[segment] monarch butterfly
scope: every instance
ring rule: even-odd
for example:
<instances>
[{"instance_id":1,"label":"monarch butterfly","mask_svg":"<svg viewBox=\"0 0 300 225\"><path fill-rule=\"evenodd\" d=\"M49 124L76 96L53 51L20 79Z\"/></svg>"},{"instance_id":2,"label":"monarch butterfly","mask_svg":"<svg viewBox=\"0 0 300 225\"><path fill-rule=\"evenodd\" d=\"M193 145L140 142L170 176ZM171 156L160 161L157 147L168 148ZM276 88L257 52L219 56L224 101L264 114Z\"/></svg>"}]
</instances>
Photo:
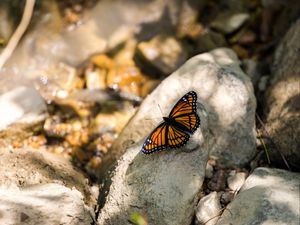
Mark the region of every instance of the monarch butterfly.
<instances>
[{"instance_id":1,"label":"monarch butterfly","mask_svg":"<svg viewBox=\"0 0 300 225\"><path fill-rule=\"evenodd\" d=\"M163 117L164 121L153 130L147 138L144 143L142 149L142 153L148 154L168 148L177 148L181 147L185 145L189 139L191 134L193 134L200 125L200 119L196 112L197 110L197 95L195 91L190 91L181 98L175 105L171 111L168 117Z\"/></svg>"}]
</instances>

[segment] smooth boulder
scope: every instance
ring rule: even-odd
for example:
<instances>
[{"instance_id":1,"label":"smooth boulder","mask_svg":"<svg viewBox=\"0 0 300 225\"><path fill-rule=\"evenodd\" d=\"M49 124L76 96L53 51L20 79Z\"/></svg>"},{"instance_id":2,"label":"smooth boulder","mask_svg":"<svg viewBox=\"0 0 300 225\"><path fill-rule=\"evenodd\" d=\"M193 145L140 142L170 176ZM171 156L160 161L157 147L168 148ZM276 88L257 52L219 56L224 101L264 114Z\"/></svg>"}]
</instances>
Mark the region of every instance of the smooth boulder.
<instances>
[{"instance_id":1,"label":"smooth boulder","mask_svg":"<svg viewBox=\"0 0 300 225\"><path fill-rule=\"evenodd\" d=\"M35 129L36 132L42 123L46 118L48 114L46 104L44 100L37 90L33 86L30 82L23 79L19 76L14 75L14 73L6 71L2 71L0 74L0 144L4 144L1 142L9 142L9 140L19 141L31 135Z\"/></svg>"},{"instance_id":2,"label":"smooth boulder","mask_svg":"<svg viewBox=\"0 0 300 225\"><path fill-rule=\"evenodd\" d=\"M269 136L269 140L267 140L270 156L272 163L282 165L286 168L282 155L284 156L290 167L300 170L299 162L300 158L300 138L299 140L300 132L300 63L299 65L300 57L298 49L300 49L300 18L290 28L277 48L274 57L274 61L272 67L272 73L271 86L267 89L265 98L266 104L265 111L267 136Z\"/></svg>"},{"instance_id":3,"label":"smooth boulder","mask_svg":"<svg viewBox=\"0 0 300 225\"><path fill-rule=\"evenodd\" d=\"M299 224L300 213L299 182L300 174L278 169L265 168L261 167L262 168L256 168L252 174L247 179L240 192L232 202L228 205L219 219L217 225L238 224L248 225L253 224L268 224L277 225L284 224L295 225Z\"/></svg>"},{"instance_id":4,"label":"smooth boulder","mask_svg":"<svg viewBox=\"0 0 300 225\"><path fill-rule=\"evenodd\" d=\"M137 212L148 219L149 224L179 224L190 224L194 215L194 209L199 199L199 195L205 175L205 171L209 150L214 155L218 155L218 162L233 165L240 165L246 163L253 156L255 149L255 130L254 116L256 104L250 79L241 71L237 57L231 50L224 48L193 57L160 84L143 102L139 110L122 132L112 149L104 161L104 165L99 171L99 177L103 177L107 168L116 162L115 167L107 177L107 181L102 190L103 193L108 192L106 199L101 199L102 208L98 220L98 224L124 224L132 214ZM140 152L143 142L148 134L160 123L161 117L167 115L179 98L193 89L198 95L198 113L201 119L201 126L192 137L186 146L177 150L166 150L148 155L144 155Z\"/></svg>"},{"instance_id":5,"label":"smooth boulder","mask_svg":"<svg viewBox=\"0 0 300 225\"><path fill-rule=\"evenodd\" d=\"M95 206L96 201L91 189L88 184L88 180L78 171L72 165L69 160L60 157L44 151L35 149L19 149L15 150L0 148L0 206L0 224L31 224L91 224L95 219L93 207Z\"/></svg>"},{"instance_id":6,"label":"smooth boulder","mask_svg":"<svg viewBox=\"0 0 300 225\"><path fill-rule=\"evenodd\" d=\"M189 60L180 68L161 83L143 102L140 109L128 124L122 132L120 136L115 142L109 154L103 159L103 163L98 174L102 176L104 171L123 154L128 147L140 141L158 124L163 116L167 116L176 100L191 90L197 91L198 97L198 101L203 107L208 117L209 128L211 137L210 157L217 160L219 165L226 167L242 166L249 162L255 153L256 145L255 116L256 106L256 102L251 81L247 75L239 68L240 62L234 52L226 48L220 48L207 53L201 54L194 57ZM160 111L159 106L162 108L163 112Z\"/></svg>"}]
</instances>

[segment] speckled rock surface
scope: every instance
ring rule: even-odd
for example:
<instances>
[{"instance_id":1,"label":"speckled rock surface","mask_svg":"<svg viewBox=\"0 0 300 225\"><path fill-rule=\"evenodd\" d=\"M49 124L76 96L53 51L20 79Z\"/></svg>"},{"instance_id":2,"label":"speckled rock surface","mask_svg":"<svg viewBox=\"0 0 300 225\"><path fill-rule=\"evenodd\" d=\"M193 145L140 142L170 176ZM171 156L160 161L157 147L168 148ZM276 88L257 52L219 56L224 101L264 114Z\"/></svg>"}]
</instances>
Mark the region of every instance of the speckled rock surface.
<instances>
[{"instance_id":1,"label":"speckled rock surface","mask_svg":"<svg viewBox=\"0 0 300 225\"><path fill-rule=\"evenodd\" d=\"M213 143L210 149L210 155L222 165L227 166L239 166L248 162L254 154L256 146L255 118L256 102L251 81L241 70L239 66L239 61L234 52L226 48L221 48L210 52L198 55L188 60L185 64L166 79L144 101L140 109L135 116L129 123L113 146L110 154L104 159L103 168L109 165L125 151L127 147L142 140L160 121L162 116L168 115L169 112L175 101L190 90L196 91L198 95L198 102L202 104L208 116L208 128L211 134L210 140ZM161 114L158 104L159 104L163 111Z\"/></svg>"},{"instance_id":2,"label":"speckled rock surface","mask_svg":"<svg viewBox=\"0 0 300 225\"><path fill-rule=\"evenodd\" d=\"M59 224L64 225L91 224L94 216L91 208L87 207L84 203L82 194L75 189L70 189L62 185L50 183L46 184L40 185L35 185L25 188L19 188L15 186L0 186L0 193L1 197L0 202L0 211L1 215L0 220L0 224L11 225L19 224L30 225L41 224L48 225Z\"/></svg>"},{"instance_id":3,"label":"speckled rock surface","mask_svg":"<svg viewBox=\"0 0 300 225\"><path fill-rule=\"evenodd\" d=\"M210 194L203 197L199 202L196 209L196 225L201 224L212 225L216 224L219 215L221 211L220 196L221 195L216 192L211 192Z\"/></svg>"},{"instance_id":4,"label":"speckled rock surface","mask_svg":"<svg viewBox=\"0 0 300 225\"><path fill-rule=\"evenodd\" d=\"M265 224L280 225L284 224L295 225L299 224L300 212L299 181L300 177L300 173L294 173L278 169L262 168L257 168L247 179L240 192L233 201L229 204L216 225L241 224L247 225L258 224Z\"/></svg>"},{"instance_id":5,"label":"speckled rock surface","mask_svg":"<svg viewBox=\"0 0 300 225\"><path fill-rule=\"evenodd\" d=\"M0 73L0 145L2 137L7 140L15 138L20 140L30 135L31 131L40 125L45 119L48 114L46 104L44 100L39 93L28 81L20 80L22 78L10 73L5 71Z\"/></svg>"},{"instance_id":6,"label":"speckled rock surface","mask_svg":"<svg viewBox=\"0 0 300 225\"><path fill-rule=\"evenodd\" d=\"M5 186L15 185L19 188L24 188L31 186L51 183L55 183L71 189L74 188L82 193L85 203L91 206L95 206L95 198L91 193L90 188L88 184L88 180L77 170L75 168L69 160L41 150L25 148L14 150L0 148L0 185Z\"/></svg>"},{"instance_id":7,"label":"speckled rock surface","mask_svg":"<svg viewBox=\"0 0 300 225\"><path fill-rule=\"evenodd\" d=\"M107 166L114 162L115 157L122 156L118 161L107 183L111 182L111 186L105 186L102 191L109 191L105 204L100 212L98 220L99 224L124 224L132 213L138 212L148 218L149 224L181 224L190 224L192 219L205 174L205 169L210 149L212 157L217 157L220 164L231 165L241 165L247 162L252 156L255 150L254 114L256 106L250 79L240 70L236 55L230 49L218 49L209 53L198 55L189 60L180 68L161 83L143 102L138 112L123 131L120 136L105 162ZM201 119L201 126L192 137L186 146L175 151L167 150L150 155L143 155L140 150L144 140L149 133L161 120L162 115L167 115L178 99L190 90L194 90L198 95L198 113ZM99 177L103 176L103 170L108 169L104 165L99 171ZM160 110L158 104L162 110L162 114Z\"/></svg>"},{"instance_id":8,"label":"speckled rock surface","mask_svg":"<svg viewBox=\"0 0 300 225\"><path fill-rule=\"evenodd\" d=\"M286 34L276 50L272 70L273 75L270 86L266 93L266 128L273 141L277 145L269 144L271 162L284 165L281 154L285 156L290 166L299 170L300 152L300 138L299 140L300 132L300 63L299 65L300 57L299 51L300 47L300 18L289 30Z\"/></svg>"}]
</instances>

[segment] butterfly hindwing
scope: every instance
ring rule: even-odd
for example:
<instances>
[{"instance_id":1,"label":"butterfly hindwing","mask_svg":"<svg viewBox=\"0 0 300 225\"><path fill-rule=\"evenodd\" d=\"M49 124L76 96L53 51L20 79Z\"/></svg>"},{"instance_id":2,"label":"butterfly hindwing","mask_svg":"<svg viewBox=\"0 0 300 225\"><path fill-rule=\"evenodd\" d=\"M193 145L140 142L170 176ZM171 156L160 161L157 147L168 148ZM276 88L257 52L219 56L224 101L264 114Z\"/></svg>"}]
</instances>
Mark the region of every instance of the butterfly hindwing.
<instances>
[{"instance_id":1,"label":"butterfly hindwing","mask_svg":"<svg viewBox=\"0 0 300 225\"><path fill-rule=\"evenodd\" d=\"M142 148L142 152L146 154L148 154L165 149L167 146L167 133L168 125L164 122L157 127L156 127L148 137L144 143Z\"/></svg>"},{"instance_id":2,"label":"butterfly hindwing","mask_svg":"<svg viewBox=\"0 0 300 225\"><path fill-rule=\"evenodd\" d=\"M195 91L190 91L181 98L175 105L171 111L168 117L164 117L165 121L155 128L147 138L143 145L142 150L143 153L148 154L168 148L178 148L183 146L187 143L189 139L191 134L193 134L200 125L200 119L197 113L197 95Z\"/></svg>"},{"instance_id":3,"label":"butterfly hindwing","mask_svg":"<svg viewBox=\"0 0 300 225\"><path fill-rule=\"evenodd\" d=\"M181 131L175 127L171 126L168 126L167 139L168 143L167 143L170 148L177 148L181 147L186 144L190 137L190 135L185 133L186 132Z\"/></svg>"},{"instance_id":4,"label":"butterfly hindwing","mask_svg":"<svg viewBox=\"0 0 300 225\"><path fill-rule=\"evenodd\" d=\"M178 117L175 120L176 122L182 124L180 125L184 125L188 129L191 134L193 134L199 126L200 124L200 120L199 116L195 113L191 113L191 114Z\"/></svg>"}]
</instances>

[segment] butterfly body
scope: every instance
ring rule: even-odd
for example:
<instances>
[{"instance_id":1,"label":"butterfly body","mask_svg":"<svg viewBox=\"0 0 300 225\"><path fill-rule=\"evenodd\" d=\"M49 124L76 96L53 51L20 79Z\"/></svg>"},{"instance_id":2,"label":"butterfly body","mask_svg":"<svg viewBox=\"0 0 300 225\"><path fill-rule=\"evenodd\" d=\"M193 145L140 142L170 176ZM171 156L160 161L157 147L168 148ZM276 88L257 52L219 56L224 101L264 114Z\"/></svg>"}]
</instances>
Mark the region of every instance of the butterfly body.
<instances>
[{"instance_id":1,"label":"butterfly body","mask_svg":"<svg viewBox=\"0 0 300 225\"><path fill-rule=\"evenodd\" d=\"M176 121L176 120L171 117L163 117L164 122L171 126L175 127L180 130L189 134L192 134L189 129L188 129L184 126L177 122Z\"/></svg>"},{"instance_id":2,"label":"butterfly body","mask_svg":"<svg viewBox=\"0 0 300 225\"><path fill-rule=\"evenodd\" d=\"M195 91L190 91L181 98L175 105L171 111L168 117L163 117L164 121L155 128L150 134L144 143L142 149L142 153L149 154L161 150L168 148L178 148L184 146L192 135L200 125L200 119L197 113L197 95Z\"/></svg>"}]
</instances>

